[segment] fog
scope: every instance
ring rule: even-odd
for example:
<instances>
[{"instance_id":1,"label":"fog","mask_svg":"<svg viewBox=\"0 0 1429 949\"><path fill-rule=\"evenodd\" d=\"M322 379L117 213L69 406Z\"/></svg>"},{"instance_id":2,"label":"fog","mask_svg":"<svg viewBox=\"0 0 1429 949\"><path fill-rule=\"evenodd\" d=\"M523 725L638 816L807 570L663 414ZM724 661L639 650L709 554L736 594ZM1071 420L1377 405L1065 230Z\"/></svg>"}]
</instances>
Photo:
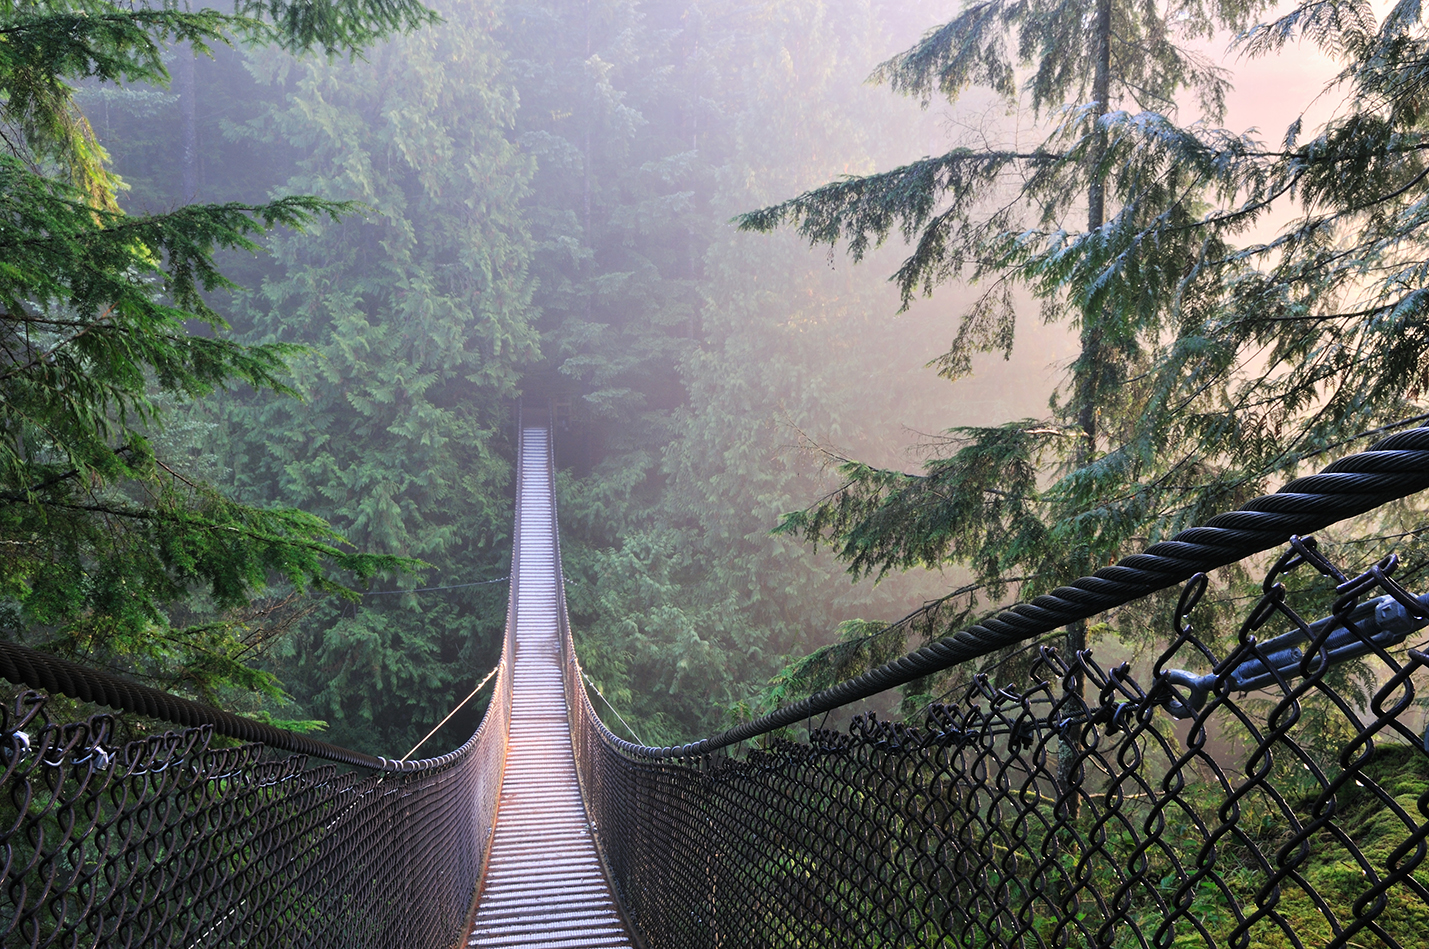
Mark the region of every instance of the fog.
<instances>
[{"instance_id":1,"label":"fog","mask_svg":"<svg viewBox=\"0 0 1429 949\"><path fill-rule=\"evenodd\" d=\"M431 586L501 575L504 566L513 404L556 405L567 572L585 662L646 733L661 741L717 725L789 659L830 641L848 618L893 620L961 580L957 568L852 583L835 557L771 529L841 483L831 462L844 458L915 472L947 429L1043 418L1079 347L1067 322L1044 323L1037 301L1020 295L1012 351L977 354L967 377L948 382L927 365L948 349L964 311L986 288L950 281L904 310L889 278L909 251L897 235L855 264L843 248L811 247L787 229L771 234L737 232L730 219L845 176L886 170L959 144L1019 144L1039 136L1038 121L974 90L956 104L921 105L867 78L950 12L945 4L802 0L765 5L589 2L436 4L446 23L381 45L355 60L222 48L205 57L174 49L170 89L82 89L81 101L128 189L129 210L167 210L187 200L255 202L271 194L308 193L353 203L344 220L270 238L265 255L232 254L227 271L244 289L215 297L240 340L281 340L309 347L292 365L302 404L232 393L193 409L205 428L202 450L218 480L246 500L303 507L330 519L359 547L423 558ZM303 714L330 720L336 740L389 747L430 720L496 648L501 593L407 596L315 610L269 659ZM1203 42L1236 75L1226 125L1276 131L1309 101L1313 120L1331 106L1311 99L1331 67L1321 56L1297 53L1245 63L1225 53L1228 36Z\"/></svg>"}]
</instances>

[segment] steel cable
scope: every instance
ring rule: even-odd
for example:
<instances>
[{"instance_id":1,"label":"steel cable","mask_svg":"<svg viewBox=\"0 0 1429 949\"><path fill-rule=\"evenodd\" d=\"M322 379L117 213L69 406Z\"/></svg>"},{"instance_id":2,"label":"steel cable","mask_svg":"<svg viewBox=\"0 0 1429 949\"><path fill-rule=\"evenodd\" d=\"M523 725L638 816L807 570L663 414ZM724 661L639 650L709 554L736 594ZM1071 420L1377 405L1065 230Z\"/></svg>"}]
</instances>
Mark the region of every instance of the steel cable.
<instances>
[{"instance_id":1,"label":"steel cable","mask_svg":"<svg viewBox=\"0 0 1429 949\"><path fill-rule=\"evenodd\" d=\"M623 752L647 759L696 757L783 728L1116 607L1174 585L1199 572L1206 572L1283 544L1294 534L1303 535L1429 487L1429 428L1422 427L1390 435L1364 451L1339 459L1318 473L1293 480L1275 493L1254 498L1237 510L1215 516L1202 526L1191 528L1092 574L876 668L756 719L702 740L678 746L650 747L609 736Z\"/></svg>"},{"instance_id":2,"label":"steel cable","mask_svg":"<svg viewBox=\"0 0 1429 949\"><path fill-rule=\"evenodd\" d=\"M246 742L262 743L272 748L350 765L386 771L415 771L442 766L461 753L461 749L436 758L402 762L341 747L180 697L14 643L0 642L0 676L11 682L191 728L209 725L216 734Z\"/></svg>"}]
</instances>

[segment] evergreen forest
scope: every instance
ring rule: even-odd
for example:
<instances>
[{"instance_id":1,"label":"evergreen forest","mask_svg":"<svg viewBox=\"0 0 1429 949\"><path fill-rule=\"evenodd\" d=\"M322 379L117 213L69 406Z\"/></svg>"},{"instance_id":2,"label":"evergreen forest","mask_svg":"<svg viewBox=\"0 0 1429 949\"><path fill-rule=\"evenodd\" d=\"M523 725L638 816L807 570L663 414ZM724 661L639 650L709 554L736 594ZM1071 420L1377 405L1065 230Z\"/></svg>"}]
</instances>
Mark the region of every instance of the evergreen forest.
<instances>
[{"instance_id":1,"label":"evergreen forest","mask_svg":"<svg viewBox=\"0 0 1429 949\"><path fill-rule=\"evenodd\" d=\"M1 232L0 636L373 754L396 755L427 734L496 662L506 612L516 405L554 414L566 590L583 665L630 738L656 746L699 737L952 632L994 608L1053 588L1365 445L1373 436L1429 417L1428 29L1417 3L990 0L986 2L551 0L240 4L232 10L50 0L6 5L0 42ZM1422 503L1407 500L1322 536L1351 567L1400 552L1399 581L1418 587L1429 563ZM1058 634L1058 643L1131 659L1163 633L1159 599ZM1230 569L1211 591L1229 638L1255 577ZM909 686L896 700L917 708L979 669ZM452 718L432 746L456 747L480 719L479 702ZM994 677L1025 668L1026 650L984 664Z\"/></svg>"}]
</instances>

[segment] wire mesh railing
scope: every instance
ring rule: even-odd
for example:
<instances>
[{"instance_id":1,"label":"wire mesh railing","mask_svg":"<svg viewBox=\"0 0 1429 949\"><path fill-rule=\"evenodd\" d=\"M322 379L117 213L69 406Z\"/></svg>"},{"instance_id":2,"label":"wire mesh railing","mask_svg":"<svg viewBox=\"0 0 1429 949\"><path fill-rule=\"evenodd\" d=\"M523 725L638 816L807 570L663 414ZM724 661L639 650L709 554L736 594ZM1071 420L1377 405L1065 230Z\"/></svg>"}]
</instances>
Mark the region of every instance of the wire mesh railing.
<instances>
[{"instance_id":1,"label":"wire mesh railing","mask_svg":"<svg viewBox=\"0 0 1429 949\"><path fill-rule=\"evenodd\" d=\"M603 858L627 917L649 948L697 946L1420 947L1429 929L1429 748L1422 687L1429 655L1404 644L1429 618L1429 604L1395 582L1393 558L1350 578L1298 534L1429 486L1429 429L1404 433L1064 589L762 719L688 746L651 749L615 737L591 708L561 602L566 691L579 779ZM467 745L445 757L400 763L334 748L9 646L0 647L0 675L190 726L145 736L118 715L65 724L51 721L44 696L28 692L0 716L0 940L8 946L446 946L460 938L491 838L509 725L515 582L505 649L489 714ZM1149 667L1101 669L1088 651L1067 658L1045 648L1022 686L974 677L964 694L905 724L860 715L844 730L812 729L803 743L772 737L774 730L1189 578L1166 648ZM1191 623L1207 569L1282 543L1293 538L1229 649L1198 635ZM1336 590L1330 616L1310 622L1286 596L1282 575L1315 570ZM762 734L767 744L736 757L715 752ZM1092 684L1085 698L1067 690L1081 680ZM216 735L247 743L219 748Z\"/></svg>"},{"instance_id":2,"label":"wire mesh railing","mask_svg":"<svg viewBox=\"0 0 1429 949\"><path fill-rule=\"evenodd\" d=\"M70 724L51 720L46 695L27 690L0 716L0 944L9 949L93 947L234 947L449 949L463 937L491 841L504 767L511 708L511 664L517 583L510 584L506 638L491 700L477 732L454 753L416 761L388 760L324 744L8 644L0 644L0 674L13 681L189 727L144 736L121 715L101 714ZM219 736L244 743L220 748ZM513 582L520 556L513 550Z\"/></svg>"},{"instance_id":3,"label":"wire mesh railing","mask_svg":"<svg viewBox=\"0 0 1429 949\"><path fill-rule=\"evenodd\" d=\"M611 734L591 707L566 624L567 689L578 769L596 835L627 917L650 949L669 947L1337 947L1418 949L1429 940L1429 740L1424 721L1429 655L1404 643L1429 621L1429 603L1395 583L1392 558L1355 577L1344 576L1296 527L1313 529L1429 486L1429 430L1404 433L1266 498L1161 545L942 644L943 669L1021 638L1019 626L1065 624L1068 611L1086 616L1188 579L1165 648L1147 668L1100 668L1089 651L1066 657L1044 647L1023 685L998 685L979 675L957 699L930 706L917 722L890 723L862 714L844 730L811 729L805 742L778 739L770 732L876 691L877 683L928 674L933 646L797 705L703 742L672 748L641 747ZM1274 565L1233 646L1199 637L1192 624L1209 568L1288 541L1292 546ZM1331 615L1312 622L1290 603L1282 577L1313 570L1336 588ZM734 757L715 751L762 733L766 745Z\"/></svg>"},{"instance_id":4,"label":"wire mesh railing","mask_svg":"<svg viewBox=\"0 0 1429 949\"><path fill-rule=\"evenodd\" d=\"M0 720L5 796L0 802L0 860L5 861L0 894L0 939L6 947L184 947L293 946L450 947L467 915L484 852L490 819L479 805L496 800L503 741L496 716L460 751L426 767L404 772L341 772L338 765L310 766L306 756L270 757L261 745L211 748L212 728L196 728L125 741L121 722L105 714L71 725L48 721L45 696L29 691Z\"/></svg>"}]
</instances>

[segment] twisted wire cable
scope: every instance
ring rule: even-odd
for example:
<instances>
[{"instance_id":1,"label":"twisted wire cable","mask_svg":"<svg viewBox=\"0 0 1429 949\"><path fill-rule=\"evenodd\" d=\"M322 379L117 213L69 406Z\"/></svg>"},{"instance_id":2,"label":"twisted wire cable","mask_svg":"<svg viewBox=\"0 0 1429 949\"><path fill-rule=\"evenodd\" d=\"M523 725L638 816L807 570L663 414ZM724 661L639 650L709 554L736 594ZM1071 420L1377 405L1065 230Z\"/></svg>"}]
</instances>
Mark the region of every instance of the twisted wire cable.
<instances>
[{"instance_id":1,"label":"twisted wire cable","mask_svg":"<svg viewBox=\"0 0 1429 949\"><path fill-rule=\"evenodd\" d=\"M14 643L0 642L0 676L14 683L187 727L211 726L214 733L245 742L261 743L276 749L346 764L386 771L420 771L444 765L463 753L465 748L437 758L400 762L341 747L183 698Z\"/></svg>"},{"instance_id":2,"label":"twisted wire cable","mask_svg":"<svg viewBox=\"0 0 1429 949\"><path fill-rule=\"evenodd\" d=\"M1340 459L1318 473L1293 480L1276 492L1255 498L1233 512L1224 513L1083 578L914 651L884 665L755 719L690 744L661 747L641 746L609 734L608 739L625 753L648 759L696 757L789 726L1122 605L1184 581L1196 573L1207 572L1287 542L1293 534L1307 534L1429 487L1429 428L1421 427L1390 435L1364 451Z\"/></svg>"}]
</instances>

